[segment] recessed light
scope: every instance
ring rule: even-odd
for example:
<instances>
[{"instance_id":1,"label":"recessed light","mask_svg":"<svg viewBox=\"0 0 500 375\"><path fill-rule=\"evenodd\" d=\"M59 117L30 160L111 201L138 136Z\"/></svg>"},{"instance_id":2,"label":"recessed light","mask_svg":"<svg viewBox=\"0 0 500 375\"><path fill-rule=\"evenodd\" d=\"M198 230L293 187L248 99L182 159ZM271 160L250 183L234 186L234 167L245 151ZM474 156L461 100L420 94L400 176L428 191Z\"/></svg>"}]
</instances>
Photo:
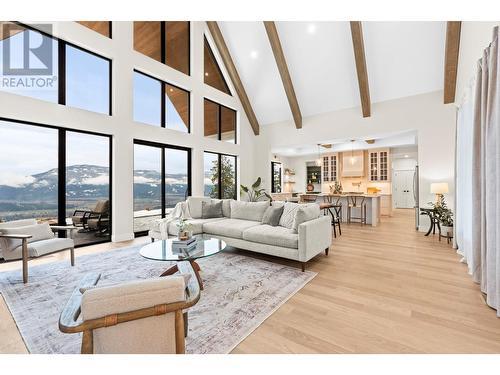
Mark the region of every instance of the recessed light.
<instances>
[{"instance_id":1,"label":"recessed light","mask_svg":"<svg viewBox=\"0 0 500 375\"><path fill-rule=\"evenodd\" d=\"M410 156L408 155L404 155L405 158L408 158Z\"/></svg>"},{"instance_id":2,"label":"recessed light","mask_svg":"<svg viewBox=\"0 0 500 375\"><path fill-rule=\"evenodd\" d=\"M207 72L205 72L205 76L208 76L210 74Z\"/></svg>"},{"instance_id":3,"label":"recessed light","mask_svg":"<svg viewBox=\"0 0 500 375\"><path fill-rule=\"evenodd\" d=\"M169 92L173 92L174 91L173 88L168 89L171 91Z\"/></svg>"},{"instance_id":4,"label":"recessed light","mask_svg":"<svg viewBox=\"0 0 500 375\"><path fill-rule=\"evenodd\" d=\"M258 56L258 51L254 50L253 49L250 53L250 57L253 59L256 59Z\"/></svg>"},{"instance_id":5,"label":"recessed light","mask_svg":"<svg viewBox=\"0 0 500 375\"><path fill-rule=\"evenodd\" d=\"M316 24L309 24L307 28L307 32L310 34L315 34L316 30Z\"/></svg>"}]
</instances>

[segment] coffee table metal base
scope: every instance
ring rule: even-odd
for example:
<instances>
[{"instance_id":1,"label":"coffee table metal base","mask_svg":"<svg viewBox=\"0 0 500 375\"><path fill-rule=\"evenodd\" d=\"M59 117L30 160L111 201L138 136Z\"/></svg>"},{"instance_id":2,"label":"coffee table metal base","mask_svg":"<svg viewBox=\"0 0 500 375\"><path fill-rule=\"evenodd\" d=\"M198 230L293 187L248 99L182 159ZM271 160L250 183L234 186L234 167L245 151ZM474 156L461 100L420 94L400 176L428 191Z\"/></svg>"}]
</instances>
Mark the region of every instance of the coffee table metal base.
<instances>
[{"instance_id":1,"label":"coffee table metal base","mask_svg":"<svg viewBox=\"0 0 500 375\"><path fill-rule=\"evenodd\" d=\"M196 276L198 283L200 287L200 291L204 289L203 284L200 273L199 273L201 270L199 264L194 260L188 260L191 265ZM176 264L175 264L160 275L160 277L169 276L174 274L179 271L178 265Z\"/></svg>"}]
</instances>

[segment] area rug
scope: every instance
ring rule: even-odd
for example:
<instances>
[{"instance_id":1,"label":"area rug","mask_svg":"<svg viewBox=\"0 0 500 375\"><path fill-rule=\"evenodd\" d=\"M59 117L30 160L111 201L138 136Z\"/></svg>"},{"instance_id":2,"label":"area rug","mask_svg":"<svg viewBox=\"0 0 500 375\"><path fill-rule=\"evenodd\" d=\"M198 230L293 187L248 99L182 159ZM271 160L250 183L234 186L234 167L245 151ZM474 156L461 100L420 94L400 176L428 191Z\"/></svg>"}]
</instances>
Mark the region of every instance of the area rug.
<instances>
[{"instance_id":1,"label":"area rug","mask_svg":"<svg viewBox=\"0 0 500 375\"><path fill-rule=\"evenodd\" d=\"M274 263L231 252L223 252L214 256L199 260L205 289L201 293L200 301L189 311L189 330L186 342L187 353L228 353L255 329L278 308L316 275L316 273ZM28 285L23 284L20 270L0 273L0 290L15 320L19 330L30 353L48 354L55 353L80 353L81 336L77 334L63 334L58 329L59 315L72 292L86 273L97 272L102 274L99 285L113 284L119 282L156 277L169 266L169 262L159 262L145 259L139 255L140 246L76 257L76 267L70 267L69 260L31 267Z\"/></svg>"}]
</instances>

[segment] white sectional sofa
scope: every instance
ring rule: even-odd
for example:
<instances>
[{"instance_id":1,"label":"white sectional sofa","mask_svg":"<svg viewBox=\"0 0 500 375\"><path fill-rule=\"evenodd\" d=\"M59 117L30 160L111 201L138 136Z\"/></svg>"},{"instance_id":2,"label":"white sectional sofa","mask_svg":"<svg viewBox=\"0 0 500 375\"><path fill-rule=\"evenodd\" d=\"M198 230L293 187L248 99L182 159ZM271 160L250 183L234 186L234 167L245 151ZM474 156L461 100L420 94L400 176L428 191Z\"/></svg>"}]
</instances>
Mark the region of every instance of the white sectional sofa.
<instances>
[{"instance_id":1,"label":"white sectional sofa","mask_svg":"<svg viewBox=\"0 0 500 375\"><path fill-rule=\"evenodd\" d=\"M306 262L324 251L328 256L328 250L332 242L332 231L330 218L322 215L317 204L306 205L293 203L273 202L273 206L285 205L283 214L277 227L261 223L264 213L269 206L269 202L244 202L232 200L223 200L222 210L223 216L215 218L202 219L202 202L218 202L218 200L202 197L189 197L186 202L179 203L183 207L176 207L175 213L182 211L184 217L189 217L188 221L191 225L192 234L206 234L223 240L230 246L251 251L294 260L301 262L304 271ZM178 231L177 224L178 218L171 216L156 222L148 234L153 239L164 239L177 235ZM299 209L309 209L309 220L299 224L295 220Z\"/></svg>"}]
</instances>

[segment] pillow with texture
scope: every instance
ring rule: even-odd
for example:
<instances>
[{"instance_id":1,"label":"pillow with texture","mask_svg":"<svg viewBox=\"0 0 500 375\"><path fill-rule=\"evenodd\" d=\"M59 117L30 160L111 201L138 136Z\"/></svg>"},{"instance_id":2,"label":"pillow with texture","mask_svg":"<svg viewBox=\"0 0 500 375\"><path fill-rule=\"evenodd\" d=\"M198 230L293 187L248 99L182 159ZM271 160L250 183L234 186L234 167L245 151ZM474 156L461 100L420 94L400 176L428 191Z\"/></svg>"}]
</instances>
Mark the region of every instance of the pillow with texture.
<instances>
[{"instance_id":1,"label":"pillow with texture","mask_svg":"<svg viewBox=\"0 0 500 375\"><path fill-rule=\"evenodd\" d=\"M188 197L186 202L189 209L190 215L192 218L197 219L202 218L202 204L200 204L204 201L207 202L211 202L211 198L207 197Z\"/></svg>"},{"instance_id":2,"label":"pillow with texture","mask_svg":"<svg viewBox=\"0 0 500 375\"><path fill-rule=\"evenodd\" d=\"M277 226L279 225L279 221L284 209L284 206L277 207L271 206L267 208L265 212L262 220L262 224L267 224L273 226Z\"/></svg>"},{"instance_id":3,"label":"pillow with texture","mask_svg":"<svg viewBox=\"0 0 500 375\"><path fill-rule=\"evenodd\" d=\"M265 211L270 206L269 201L252 202L234 201L234 200L230 202L231 206L231 218L236 219L255 221L261 222Z\"/></svg>"},{"instance_id":4,"label":"pillow with texture","mask_svg":"<svg viewBox=\"0 0 500 375\"><path fill-rule=\"evenodd\" d=\"M222 199L222 208L223 216L229 218L231 217L231 201L234 201L231 199Z\"/></svg>"},{"instance_id":5,"label":"pillow with texture","mask_svg":"<svg viewBox=\"0 0 500 375\"><path fill-rule=\"evenodd\" d=\"M318 204L313 203L313 204L304 205L300 205L296 212L292 227L292 231L295 233L298 233L298 226L303 223L312 220L319 218L321 213L320 208Z\"/></svg>"},{"instance_id":6,"label":"pillow with texture","mask_svg":"<svg viewBox=\"0 0 500 375\"><path fill-rule=\"evenodd\" d=\"M300 205L297 203L290 202L286 202L283 207L284 207L283 213L281 216L279 223L280 226L290 229L292 229L294 220L295 218L296 211L297 211Z\"/></svg>"},{"instance_id":7,"label":"pillow with texture","mask_svg":"<svg viewBox=\"0 0 500 375\"><path fill-rule=\"evenodd\" d=\"M203 219L218 218L223 217L223 209L222 211L223 202L221 201L209 201L211 202L202 201L202 214L201 218Z\"/></svg>"}]
</instances>

